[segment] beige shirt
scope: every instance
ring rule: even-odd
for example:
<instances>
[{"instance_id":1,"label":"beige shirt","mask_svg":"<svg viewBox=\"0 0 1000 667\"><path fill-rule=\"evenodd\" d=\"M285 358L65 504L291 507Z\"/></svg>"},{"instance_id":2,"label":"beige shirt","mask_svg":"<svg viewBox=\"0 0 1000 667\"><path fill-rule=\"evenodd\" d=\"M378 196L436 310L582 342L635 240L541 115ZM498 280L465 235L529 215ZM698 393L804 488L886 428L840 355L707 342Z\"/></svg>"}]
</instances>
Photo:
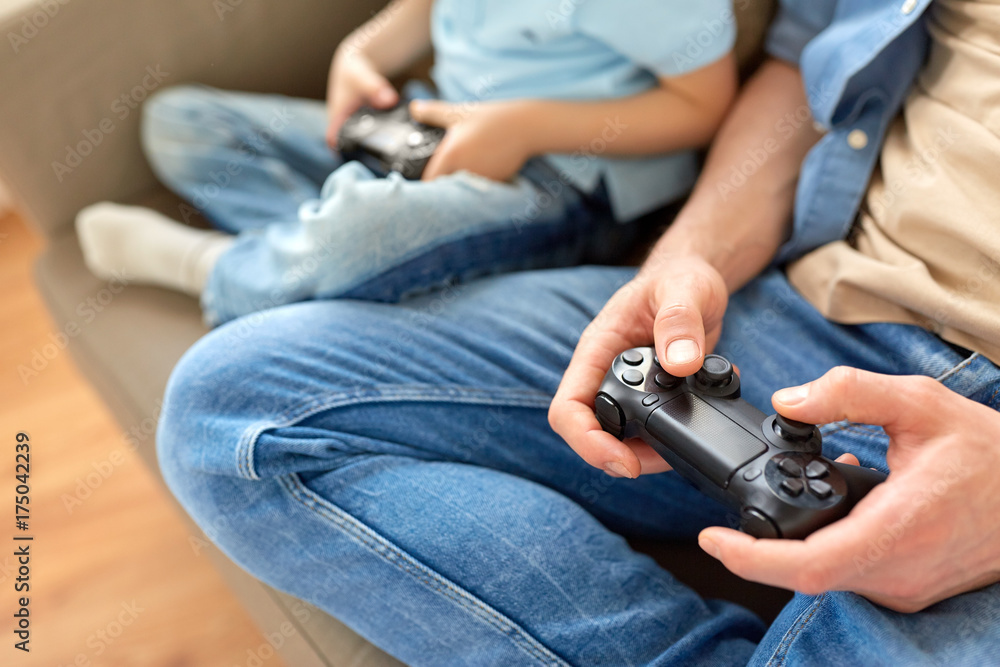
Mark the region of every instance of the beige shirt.
<instances>
[{"instance_id":1,"label":"beige shirt","mask_svg":"<svg viewBox=\"0 0 1000 667\"><path fill-rule=\"evenodd\" d=\"M842 323L889 322L917 324L932 330L946 340L981 353L1000 364L1000 0L938 0L929 8L928 23L932 41L928 60L901 113L891 126L858 220L848 239L825 245L792 264L788 270L789 281L828 318Z\"/></svg>"}]
</instances>

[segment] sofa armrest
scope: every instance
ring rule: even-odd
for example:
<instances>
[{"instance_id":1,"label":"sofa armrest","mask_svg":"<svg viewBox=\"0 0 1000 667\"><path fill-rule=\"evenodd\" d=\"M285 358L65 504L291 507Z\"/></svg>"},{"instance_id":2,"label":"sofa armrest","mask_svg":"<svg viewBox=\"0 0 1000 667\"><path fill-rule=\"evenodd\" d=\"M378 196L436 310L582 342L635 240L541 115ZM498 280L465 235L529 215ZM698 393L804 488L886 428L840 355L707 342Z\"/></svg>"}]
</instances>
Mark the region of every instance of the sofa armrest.
<instances>
[{"instance_id":1,"label":"sofa armrest","mask_svg":"<svg viewBox=\"0 0 1000 667\"><path fill-rule=\"evenodd\" d=\"M34 3L6 17L0 25L5 44L0 50L0 178L7 183L27 217L49 236L71 222L78 209L98 200L132 201L155 186L155 180L140 152L137 105L156 87L194 81L224 88L323 97L329 60L340 39L385 4L385 0L135 0L54 0L44 3Z\"/></svg>"}]
</instances>

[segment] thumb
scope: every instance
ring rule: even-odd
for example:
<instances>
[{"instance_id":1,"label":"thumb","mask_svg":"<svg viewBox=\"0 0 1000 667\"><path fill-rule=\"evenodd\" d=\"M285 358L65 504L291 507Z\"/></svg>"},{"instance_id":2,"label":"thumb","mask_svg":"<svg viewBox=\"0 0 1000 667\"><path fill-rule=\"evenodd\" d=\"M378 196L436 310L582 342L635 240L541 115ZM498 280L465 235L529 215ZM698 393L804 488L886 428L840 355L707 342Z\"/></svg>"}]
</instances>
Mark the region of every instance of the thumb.
<instances>
[{"instance_id":1,"label":"thumb","mask_svg":"<svg viewBox=\"0 0 1000 667\"><path fill-rule=\"evenodd\" d=\"M446 128L454 124L456 120L455 107L454 105L438 100L415 100L410 103L410 114L416 121L432 126Z\"/></svg>"},{"instance_id":2,"label":"thumb","mask_svg":"<svg viewBox=\"0 0 1000 667\"><path fill-rule=\"evenodd\" d=\"M700 369L705 355L716 341L717 329L727 304L727 291L724 281L717 273L703 271L696 275L692 273L686 278L658 291L656 298L658 305L653 327L655 345L661 365L667 372L680 377L691 375Z\"/></svg>"},{"instance_id":3,"label":"thumb","mask_svg":"<svg viewBox=\"0 0 1000 667\"><path fill-rule=\"evenodd\" d=\"M836 367L815 381L799 386L780 390L771 397L775 409L784 416L804 422L818 424L846 421L883 426L887 429L907 429L918 421L928 418L928 411L919 407L938 403L937 397L929 395L942 389L938 382L923 376L890 376L847 367Z\"/></svg>"},{"instance_id":4,"label":"thumb","mask_svg":"<svg viewBox=\"0 0 1000 667\"><path fill-rule=\"evenodd\" d=\"M358 73L356 82L365 99L373 106L380 109L384 109L395 105L400 97L389 81L383 76L372 68L361 68Z\"/></svg>"}]
</instances>

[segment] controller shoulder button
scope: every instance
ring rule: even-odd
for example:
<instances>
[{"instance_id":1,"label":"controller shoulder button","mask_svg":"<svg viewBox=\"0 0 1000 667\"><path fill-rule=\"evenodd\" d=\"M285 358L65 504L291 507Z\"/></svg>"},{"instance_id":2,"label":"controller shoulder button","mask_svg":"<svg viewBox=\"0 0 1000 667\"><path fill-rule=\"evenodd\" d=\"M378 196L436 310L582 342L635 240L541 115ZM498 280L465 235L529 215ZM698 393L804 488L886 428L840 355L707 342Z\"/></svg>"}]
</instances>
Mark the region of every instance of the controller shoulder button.
<instances>
[{"instance_id":1,"label":"controller shoulder button","mask_svg":"<svg viewBox=\"0 0 1000 667\"><path fill-rule=\"evenodd\" d=\"M802 493L804 486L802 480L795 478L782 480L780 487L782 491L793 497L798 497Z\"/></svg>"},{"instance_id":2,"label":"controller shoulder button","mask_svg":"<svg viewBox=\"0 0 1000 667\"><path fill-rule=\"evenodd\" d=\"M741 528L744 532L757 538L776 539L781 536L775 524L762 512L756 508L752 507L745 507L741 513Z\"/></svg>"},{"instance_id":3,"label":"controller shoulder button","mask_svg":"<svg viewBox=\"0 0 1000 667\"><path fill-rule=\"evenodd\" d=\"M622 380L628 385L635 386L642 384L644 380L643 374L639 371L635 369L626 369L621 376Z\"/></svg>"},{"instance_id":4,"label":"controller shoulder button","mask_svg":"<svg viewBox=\"0 0 1000 667\"><path fill-rule=\"evenodd\" d=\"M640 351L632 349L622 353L621 358L625 363L633 366L637 366L643 363L644 359L644 355Z\"/></svg>"},{"instance_id":5,"label":"controller shoulder button","mask_svg":"<svg viewBox=\"0 0 1000 667\"><path fill-rule=\"evenodd\" d=\"M651 393L644 397L642 401L642 405L647 407L653 405L659 401L659 395Z\"/></svg>"},{"instance_id":6,"label":"controller shoulder button","mask_svg":"<svg viewBox=\"0 0 1000 667\"><path fill-rule=\"evenodd\" d=\"M805 467L806 476L811 479L819 479L824 477L830 472L828 467L822 460L813 460Z\"/></svg>"}]
</instances>

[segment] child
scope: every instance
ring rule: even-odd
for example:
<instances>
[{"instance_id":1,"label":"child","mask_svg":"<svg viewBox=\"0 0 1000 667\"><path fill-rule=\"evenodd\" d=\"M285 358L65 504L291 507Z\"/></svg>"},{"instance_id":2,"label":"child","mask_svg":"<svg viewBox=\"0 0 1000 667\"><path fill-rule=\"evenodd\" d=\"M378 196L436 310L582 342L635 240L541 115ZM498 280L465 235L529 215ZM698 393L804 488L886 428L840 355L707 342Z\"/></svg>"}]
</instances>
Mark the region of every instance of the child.
<instances>
[{"instance_id":1,"label":"child","mask_svg":"<svg viewBox=\"0 0 1000 667\"><path fill-rule=\"evenodd\" d=\"M331 66L327 112L319 102L187 86L168 89L150 99L144 109L143 144L157 176L227 234L195 229L146 209L101 203L79 212L77 226L87 265L100 277L122 270L134 280L200 295L206 321L213 326L251 312L300 300L340 297L395 301L410 293L481 274L614 258L627 222L682 195L694 181L696 165L692 149L708 144L735 93L734 26L729 0L626 0L396 0L339 45ZM411 102L414 118L448 130L420 181L406 181L396 173L380 179L358 162L344 163L334 149L339 126L361 105L389 108L401 100L387 79L419 60L433 45L434 77L440 99Z\"/></svg>"}]
</instances>

